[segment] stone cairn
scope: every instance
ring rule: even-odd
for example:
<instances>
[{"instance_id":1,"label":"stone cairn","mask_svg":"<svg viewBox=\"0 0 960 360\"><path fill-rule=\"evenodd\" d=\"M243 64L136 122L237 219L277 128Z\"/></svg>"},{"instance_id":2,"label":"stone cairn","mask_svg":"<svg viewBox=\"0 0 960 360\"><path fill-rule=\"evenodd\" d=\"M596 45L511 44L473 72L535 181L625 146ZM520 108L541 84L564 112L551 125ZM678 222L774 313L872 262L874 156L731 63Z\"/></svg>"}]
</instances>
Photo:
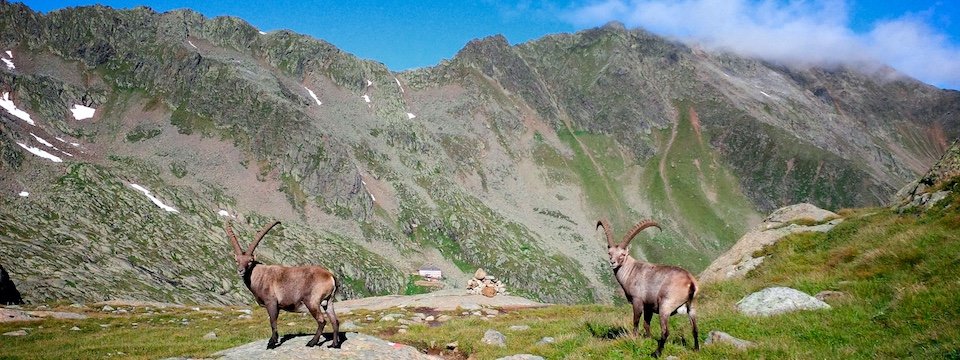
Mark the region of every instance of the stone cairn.
<instances>
[{"instance_id":1,"label":"stone cairn","mask_svg":"<svg viewBox=\"0 0 960 360\"><path fill-rule=\"evenodd\" d=\"M501 281L496 279L494 276L488 275L484 269L479 268L475 273L473 278L468 281L467 286L467 294L480 294L489 297L493 297L497 295L507 295L506 286Z\"/></svg>"}]
</instances>

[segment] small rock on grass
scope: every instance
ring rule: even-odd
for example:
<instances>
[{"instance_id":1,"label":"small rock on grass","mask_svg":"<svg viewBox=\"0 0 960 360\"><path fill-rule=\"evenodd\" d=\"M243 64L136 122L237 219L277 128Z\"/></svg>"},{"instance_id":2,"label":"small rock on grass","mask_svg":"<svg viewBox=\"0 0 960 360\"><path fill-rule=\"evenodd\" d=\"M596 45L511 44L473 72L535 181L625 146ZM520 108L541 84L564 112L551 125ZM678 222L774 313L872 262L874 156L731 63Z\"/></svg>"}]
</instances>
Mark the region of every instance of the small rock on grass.
<instances>
[{"instance_id":1,"label":"small rock on grass","mask_svg":"<svg viewBox=\"0 0 960 360\"><path fill-rule=\"evenodd\" d=\"M80 331L81 329L79 327L75 326L70 329L72 331Z\"/></svg>"},{"instance_id":2,"label":"small rock on grass","mask_svg":"<svg viewBox=\"0 0 960 360\"><path fill-rule=\"evenodd\" d=\"M14 331L3 333L4 336L26 336L27 334L28 333L24 330L16 330L18 331Z\"/></svg>"},{"instance_id":3,"label":"small rock on grass","mask_svg":"<svg viewBox=\"0 0 960 360\"><path fill-rule=\"evenodd\" d=\"M539 342L538 340L538 344L552 344L556 342L555 338L551 337L543 337Z\"/></svg>"},{"instance_id":4,"label":"small rock on grass","mask_svg":"<svg viewBox=\"0 0 960 360\"><path fill-rule=\"evenodd\" d=\"M492 345L500 347L506 347L506 337L501 333L492 329L488 329L485 333L481 341L481 342L485 344Z\"/></svg>"},{"instance_id":5,"label":"small rock on grass","mask_svg":"<svg viewBox=\"0 0 960 360\"><path fill-rule=\"evenodd\" d=\"M756 345L752 342L734 337L731 335L724 332L713 330L715 331L710 331L704 344L707 345L719 343L729 344L739 349L745 349Z\"/></svg>"},{"instance_id":6,"label":"small rock on grass","mask_svg":"<svg viewBox=\"0 0 960 360\"><path fill-rule=\"evenodd\" d=\"M210 332L201 337L205 340L212 340L217 338L217 334L214 332Z\"/></svg>"},{"instance_id":7,"label":"small rock on grass","mask_svg":"<svg viewBox=\"0 0 960 360\"><path fill-rule=\"evenodd\" d=\"M544 360L544 358L540 356L529 354L516 354L518 355L513 355L500 358L496 360Z\"/></svg>"},{"instance_id":8,"label":"small rock on grass","mask_svg":"<svg viewBox=\"0 0 960 360\"><path fill-rule=\"evenodd\" d=\"M512 331L522 331L529 330L530 328L530 326L526 325L514 325L509 327L509 329Z\"/></svg>"}]
</instances>

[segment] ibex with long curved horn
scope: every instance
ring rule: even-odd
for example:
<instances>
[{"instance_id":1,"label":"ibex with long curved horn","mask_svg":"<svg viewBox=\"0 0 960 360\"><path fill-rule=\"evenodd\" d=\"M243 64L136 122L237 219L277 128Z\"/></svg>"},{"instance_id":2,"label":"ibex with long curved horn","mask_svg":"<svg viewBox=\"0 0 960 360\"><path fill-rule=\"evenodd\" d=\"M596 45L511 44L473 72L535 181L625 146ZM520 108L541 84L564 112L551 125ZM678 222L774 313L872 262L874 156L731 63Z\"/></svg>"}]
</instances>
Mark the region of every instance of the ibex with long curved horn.
<instances>
[{"instance_id":1,"label":"ibex with long curved horn","mask_svg":"<svg viewBox=\"0 0 960 360\"><path fill-rule=\"evenodd\" d=\"M280 222L274 221L259 232L249 246L246 252L243 252L229 222L224 226L233 248L238 271L248 289L253 293L259 305L265 307L268 312L272 335L267 344L267 349L275 348L278 342L277 321L280 309L291 312L300 311L305 307L316 320L318 324L316 335L305 345L311 347L317 345L325 327L324 312L333 325L333 342L329 347L340 348L339 322L334 309L333 302L338 286L334 276L328 269L318 266L303 266L291 267L275 265L263 265L256 260L253 252L266 233Z\"/></svg>"},{"instance_id":2,"label":"ibex with long curved horn","mask_svg":"<svg viewBox=\"0 0 960 360\"><path fill-rule=\"evenodd\" d=\"M695 350L699 350L699 342L695 311L693 305L698 288L696 278L689 272L679 267L648 263L634 258L629 254L629 242L645 228L652 227L660 228L658 224L651 220L644 220L635 225L624 237L620 245L614 242L611 228L605 219L597 221L597 227L603 227L608 246L609 261L616 277L633 309L633 333L637 336L640 316L643 315L645 336L650 337L650 321L654 312L660 315L661 337L658 341L658 346L652 357L659 357L669 334L668 320L682 305L686 305L692 328Z\"/></svg>"}]
</instances>

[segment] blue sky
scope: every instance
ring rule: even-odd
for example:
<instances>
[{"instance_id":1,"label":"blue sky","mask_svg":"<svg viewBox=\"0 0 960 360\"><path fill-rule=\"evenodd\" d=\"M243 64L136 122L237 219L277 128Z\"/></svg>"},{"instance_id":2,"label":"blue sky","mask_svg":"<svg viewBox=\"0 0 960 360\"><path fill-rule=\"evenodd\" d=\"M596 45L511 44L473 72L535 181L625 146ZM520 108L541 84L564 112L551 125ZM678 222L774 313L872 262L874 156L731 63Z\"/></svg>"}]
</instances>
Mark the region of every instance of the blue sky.
<instances>
[{"instance_id":1,"label":"blue sky","mask_svg":"<svg viewBox=\"0 0 960 360\"><path fill-rule=\"evenodd\" d=\"M960 89L960 18L960 5L956 1L770 0L578 0L542 1L533 0L427 1L356 0L352 1L256 1L108 0L95 1L73 0L29 0L24 2L33 9L46 12L66 7L99 3L118 8L146 5L160 11L189 7L208 16L228 15L240 17L263 30L288 29L323 39L355 55L385 63L392 71L434 65L443 59L449 59L470 40L494 34L504 34L511 43L525 42L551 33L570 32L599 25L615 20L706 48L732 51L745 55L801 65L827 65L876 61L890 65L904 73L936 86Z\"/></svg>"}]
</instances>

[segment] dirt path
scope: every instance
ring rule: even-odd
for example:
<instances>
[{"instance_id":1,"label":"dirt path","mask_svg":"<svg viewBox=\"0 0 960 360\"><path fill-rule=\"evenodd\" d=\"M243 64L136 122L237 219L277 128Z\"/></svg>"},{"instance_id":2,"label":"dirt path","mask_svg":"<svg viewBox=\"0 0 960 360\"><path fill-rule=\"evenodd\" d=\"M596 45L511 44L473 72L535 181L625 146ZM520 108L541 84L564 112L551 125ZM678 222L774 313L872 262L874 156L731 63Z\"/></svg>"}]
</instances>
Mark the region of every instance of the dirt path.
<instances>
[{"instance_id":1,"label":"dirt path","mask_svg":"<svg viewBox=\"0 0 960 360\"><path fill-rule=\"evenodd\" d=\"M672 194L672 190L669 183L666 168L667 159L677 135L680 121L680 114L674 119L670 137L661 157L658 167L666 198L667 205L671 208L672 213L677 214L679 213L675 206L675 202Z\"/></svg>"}]
</instances>

